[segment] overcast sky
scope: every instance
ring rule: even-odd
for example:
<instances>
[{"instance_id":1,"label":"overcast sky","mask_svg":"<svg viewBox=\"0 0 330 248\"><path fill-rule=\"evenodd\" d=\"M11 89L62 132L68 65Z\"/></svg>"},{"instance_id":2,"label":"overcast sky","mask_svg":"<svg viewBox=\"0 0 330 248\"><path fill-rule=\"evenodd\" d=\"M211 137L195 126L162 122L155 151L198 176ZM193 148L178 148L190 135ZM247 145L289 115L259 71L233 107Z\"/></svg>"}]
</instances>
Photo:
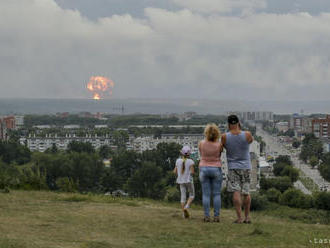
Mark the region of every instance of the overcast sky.
<instances>
[{"instance_id":1,"label":"overcast sky","mask_svg":"<svg viewBox=\"0 0 330 248\"><path fill-rule=\"evenodd\" d=\"M86 89L86 84L91 76L105 76L111 78L115 83L113 98L195 98L257 100L330 100L330 0L324 0L70 0L0 0L0 82L1 86L0 97L49 98L87 98L91 96Z\"/></svg>"}]
</instances>

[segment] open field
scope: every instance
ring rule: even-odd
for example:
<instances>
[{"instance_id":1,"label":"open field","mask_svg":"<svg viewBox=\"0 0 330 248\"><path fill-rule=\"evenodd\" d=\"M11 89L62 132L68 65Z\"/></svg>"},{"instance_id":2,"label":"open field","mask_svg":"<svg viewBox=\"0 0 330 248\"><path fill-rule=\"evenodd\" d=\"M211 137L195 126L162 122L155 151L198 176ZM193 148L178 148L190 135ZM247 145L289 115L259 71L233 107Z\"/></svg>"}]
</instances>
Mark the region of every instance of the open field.
<instances>
[{"instance_id":1,"label":"open field","mask_svg":"<svg viewBox=\"0 0 330 248\"><path fill-rule=\"evenodd\" d=\"M260 247L273 248L304 247L330 247L330 244L312 244L309 240L330 239L330 226L318 224L308 224L258 213L252 213L253 224L249 225L245 224L240 225L232 224L235 218L234 210L222 210L221 223L202 223L202 212L200 207L195 207L192 211L192 218L188 220L183 220L176 204L170 204L147 200L114 199L108 196L97 196L46 192L24 191L13 191L9 194L0 194L0 248L37 248L41 247L54 248L67 248L146 247L176 247L180 248L189 247L213 248L220 247Z\"/></svg>"}]
</instances>

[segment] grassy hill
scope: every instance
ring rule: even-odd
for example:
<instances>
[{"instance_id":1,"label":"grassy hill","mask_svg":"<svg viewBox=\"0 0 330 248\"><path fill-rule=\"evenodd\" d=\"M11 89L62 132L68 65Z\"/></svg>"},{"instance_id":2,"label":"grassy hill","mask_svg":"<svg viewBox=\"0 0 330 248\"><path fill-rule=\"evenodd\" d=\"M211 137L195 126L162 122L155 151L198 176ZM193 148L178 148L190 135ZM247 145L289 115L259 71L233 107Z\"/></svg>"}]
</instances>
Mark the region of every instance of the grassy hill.
<instances>
[{"instance_id":1,"label":"grassy hill","mask_svg":"<svg viewBox=\"0 0 330 248\"><path fill-rule=\"evenodd\" d=\"M192 212L192 218L188 220L183 220L177 204L172 204L146 200L115 199L108 196L103 196L27 191L13 191L8 194L0 194L0 248L37 248L41 247L54 248L105 248L112 247L116 248L129 247L169 247L173 248L196 247L206 248L231 247L267 247L282 248L295 247L330 247L330 244L311 244L309 240L320 239L330 239L330 226L318 224L307 224L292 220L272 216L262 213L252 213L253 224L249 225L245 224L240 225L232 224L235 218L234 210L222 210L221 223L202 223L203 214L201 207L194 206Z\"/></svg>"}]
</instances>

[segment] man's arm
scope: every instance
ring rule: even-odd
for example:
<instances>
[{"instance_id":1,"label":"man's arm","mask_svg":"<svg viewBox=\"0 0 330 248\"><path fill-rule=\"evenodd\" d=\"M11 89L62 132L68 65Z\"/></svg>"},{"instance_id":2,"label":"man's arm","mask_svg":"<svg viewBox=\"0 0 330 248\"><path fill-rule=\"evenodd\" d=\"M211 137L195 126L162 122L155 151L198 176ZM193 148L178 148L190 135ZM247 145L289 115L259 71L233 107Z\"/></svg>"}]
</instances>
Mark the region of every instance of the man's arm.
<instances>
[{"instance_id":1,"label":"man's arm","mask_svg":"<svg viewBox=\"0 0 330 248\"><path fill-rule=\"evenodd\" d=\"M248 131L245 132L246 138L248 143L251 144L253 142L253 138L252 134Z\"/></svg>"}]
</instances>

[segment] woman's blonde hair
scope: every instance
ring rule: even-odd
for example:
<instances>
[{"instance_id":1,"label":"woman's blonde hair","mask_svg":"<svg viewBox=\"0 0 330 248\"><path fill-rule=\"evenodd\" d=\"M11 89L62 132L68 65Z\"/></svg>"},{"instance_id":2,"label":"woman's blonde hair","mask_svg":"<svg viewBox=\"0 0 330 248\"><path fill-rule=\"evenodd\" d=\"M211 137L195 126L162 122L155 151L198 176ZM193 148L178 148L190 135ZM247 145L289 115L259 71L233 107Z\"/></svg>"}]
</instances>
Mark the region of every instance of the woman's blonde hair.
<instances>
[{"instance_id":1,"label":"woman's blonde hair","mask_svg":"<svg viewBox=\"0 0 330 248\"><path fill-rule=\"evenodd\" d=\"M220 138L220 134L221 134L219 129L217 125L213 123L209 124L208 123L204 130L204 134L206 139L209 141L215 142L216 141Z\"/></svg>"}]
</instances>

